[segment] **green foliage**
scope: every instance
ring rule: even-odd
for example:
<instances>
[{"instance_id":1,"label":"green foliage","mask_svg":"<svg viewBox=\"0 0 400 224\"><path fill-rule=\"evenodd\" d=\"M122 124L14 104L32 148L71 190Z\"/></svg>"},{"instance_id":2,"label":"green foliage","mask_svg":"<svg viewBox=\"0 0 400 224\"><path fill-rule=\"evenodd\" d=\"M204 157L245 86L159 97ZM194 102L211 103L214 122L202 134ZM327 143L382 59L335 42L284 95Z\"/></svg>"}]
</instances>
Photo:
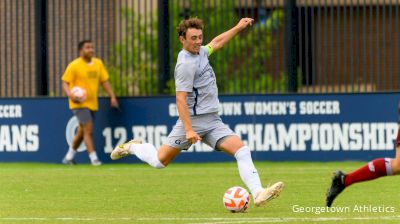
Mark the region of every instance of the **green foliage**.
<instances>
[{"instance_id":1,"label":"green foliage","mask_svg":"<svg viewBox=\"0 0 400 224\"><path fill-rule=\"evenodd\" d=\"M117 95L122 96L152 95L157 92L157 20L156 12L147 13L148 18L144 19L142 14L136 13L131 8L122 8L121 11L122 18L119 25L124 27L124 32L121 33L122 37L122 41L114 45L113 54L109 62L108 67L110 75L110 82Z\"/></svg>"},{"instance_id":2,"label":"green foliage","mask_svg":"<svg viewBox=\"0 0 400 224\"><path fill-rule=\"evenodd\" d=\"M268 71L266 62L271 59L272 54L271 47L277 44L277 40L273 37L273 31L280 29L282 27L284 16L283 10L279 9L272 12L269 18L263 22L259 22L234 38L223 48L218 53L214 54L210 57L210 62L216 74L218 81L219 92L227 94L236 93L268 93L284 91L287 89L287 78L282 70L273 77ZM209 43L213 38L234 26L240 19L236 14L233 0L222 3L215 1L211 1L209 5L205 1L190 0L186 3L190 7L190 11L186 11L186 16L202 18L205 24L204 33L204 44ZM171 34L172 40L173 54L172 59L176 58L181 46L177 39L177 35L175 31ZM172 14L172 21L176 27L180 20L184 18L185 11L182 8L179 13ZM172 12L179 9L177 1L174 1ZM175 66L175 61L171 61L171 67Z\"/></svg>"},{"instance_id":3,"label":"green foliage","mask_svg":"<svg viewBox=\"0 0 400 224\"><path fill-rule=\"evenodd\" d=\"M235 93L268 93L281 92L287 90L287 78L283 71L276 71L280 74L270 74L270 70L267 65L272 56L271 48L278 43L272 32L282 27L284 16L283 9L277 9L263 22L258 22L248 29L241 33L217 53L210 56L210 62L216 74L220 93L230 94ZM157 84L157 62L158 58L157 51L158 41L157 19L156 12L139 14L128 8L124 8L120 11L122 18L120 26L124 27L121 40L114 47L114 52L108 65L110 76L110 81L116 93L120 96L153 95L158 93ZM170 67L171 74L166 75L171 78L166 82L167 88L161 93L170 95L175 93L173 74L177 56L182 47L178 39L176 29L179 22L186 17L199 17L205 22L204 35L204 44L209 43L213 38L234 26L239 21L233 1L227 1L222 4L218 1L208 1L193 0L181 1L173 0L169 2L170 20Z\"/></svg>"},{"instance_id":4,"label":"green foliage","mask_svg":"<svg viewBox=\"0 0 400 224\"><path fill-rule=\"evenodd\" d=\"M254 77L245 75L240 78L237 78L232 81L228 82L227 91L229 93L235 93L239 91L245 93L251 90L252 93L258 93L262 94L269 93L278 93L284 91L286 87L287 83L287 75L282 71L277 79L273 79L270 75L266 73L262 73Z\"/></svg>"}]
</instances>

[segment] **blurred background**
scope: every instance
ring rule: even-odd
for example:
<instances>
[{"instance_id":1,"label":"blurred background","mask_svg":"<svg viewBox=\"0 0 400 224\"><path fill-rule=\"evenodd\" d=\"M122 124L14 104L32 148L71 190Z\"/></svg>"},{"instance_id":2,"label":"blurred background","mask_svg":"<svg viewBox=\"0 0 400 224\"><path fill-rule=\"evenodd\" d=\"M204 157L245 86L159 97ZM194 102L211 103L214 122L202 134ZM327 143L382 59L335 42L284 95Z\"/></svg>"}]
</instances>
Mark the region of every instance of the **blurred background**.
<instances>
[{"instance_id":1,"label":"blurred background","mask_svg":"<svg viewBox=\"0 0 400 224\"><path fill-rule=\"evenodd\" d=\"M313 223L320 221L327 223L400 223L400 205L394 196L398 195L399 179L383 178L345 190L334 205L352 211L326 210L324 199L332 172L339 169L347 173L376 158L394 158L399 127L397 120L400 95L400 0L0 0L0 223L192 223L258 223L262 222ZM232 27L243 17L253 17L256 22L209 59L216 73L220 96L219 116L252 150L252 155L265 186L282 180L287 187L282 195L265 209L252 209L242 216L227 213L220 202L223 194L230 186L244 186L237 173L235 158L217 152L200 141L179 155L170 169L155 171L141 162L134 155L114 162L109 157L114 147L135 138L160 147L178 119L173 76L177 55L181 49L176 28L181 19L196 17L204 20L204 46L214 37ZM103 60L110 75L110 82L118 97L121 110L111 109L109 97L101 97L93 131L95 148L105 167L92 168L83 143L75 159L79 166L61 167L61 163L72 142L79 123L68 108L68 103L61 87L61 77L68 64L79 56L78 41L92 39L97 57ZM298 212L297 208L318 210Z\"/></svg>"},{"instance_id":2,"label":"blurred background","mask_svg":"<svg viewBox=\"0 0 400 224\"><path fill-rule=\"evenodd\" d=\"M212 38L233 26L243 17L255 18L254 26L242 33L217 54L210 58L217 76L220 94L314 93L396 92L400 86L398 75L400 71L400 33L399 16L400 0L169 0L0 0L0 97L62 96L61 77L68 63L78 56L77 43L83 39L92 39L95 44L96 55L104 61L110 74L112 84L118 96L141 96L174 95L173 73L177 55L181 47L175 29L181 19L197 16L205 21L204 44L208 43Z\"/></svg>"}]
</instances>

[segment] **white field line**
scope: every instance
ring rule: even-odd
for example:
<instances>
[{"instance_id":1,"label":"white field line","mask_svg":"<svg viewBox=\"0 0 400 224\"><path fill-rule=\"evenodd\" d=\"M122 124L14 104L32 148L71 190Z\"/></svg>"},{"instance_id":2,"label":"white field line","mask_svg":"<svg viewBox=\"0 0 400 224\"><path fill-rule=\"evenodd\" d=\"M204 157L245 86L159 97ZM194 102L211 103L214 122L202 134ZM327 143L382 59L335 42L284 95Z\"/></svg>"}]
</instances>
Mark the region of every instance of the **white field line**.
<instances>
[{"instance_id":1,"label":"white field line","mask_svg":"<svg viewBox=\"0 0 400 224\"><path fill-rule=\"evenodd\" d=\"M337 217L329 217L307 218L262 218L258 219L230 220L207 222L191 222L187 224L217 224L250 223L297 223L302 222L306 223L313 222L323 222L350 221L348 220L357 221L380 220L400 220L400 216L390 216L386 217L355 217L351 218L351 217L347 218Z\"/></svg>"},{"instance_id":2,"label":"white field line","mask_svg":"<svg viewBox=\"0 0 400 224\"><path fill-rule=\"evenodd\" d=\"M293 169L296 169L296 172L305 173L332 173L338 168L326 167L294 167L290 166L288 167L273 167L274 171L271 173L278 174L286 174L293 171ZM131 167L114 167L106 164L102 170L105 171L133 171L131 170L140 171L153 171L149 167L139 166L132 165ZM229 171L236 171L238 167L225 167L221 166L211 167L202 166L201 164L197 167L190 167L190 169L196 170L200 170L203 172L209 170L217 170L221 169ZM63 165L61 165L65 167L60 167L42 168L32 168L33 171L77 171L72 167L66 167ZM5 171L11 170L14 171L18 169L11 167L7 167L5 166L1 168ZM353 169L354 167L342 166L339 168L346 170ZM181 170L181 167L172 167L166 169L173 170ZM87 168L91 168L89 165Z\"/></svg>"},{"instance_id":3,"label":"white field line","mask_svg":"<svg viewBox=\"0 0 400 224\"><path fill-rule=\"evenodd\" d=\"M299 218L291 217L277 217L249 218L221 218L217 217L203 218L135 218L131 217L109 218L81 217L0 217L0 222L13 221L79 221L133 221L150 222L175 221L182 221L191 223L196 224L214 224L237 223L280 223L303 222L314 222L337 221L347 221L351 220L356 221L381 220L400 220L400 216L378 216L376 217L329 217L305 218L297 217Z\"/></svg>"}]
</instances>

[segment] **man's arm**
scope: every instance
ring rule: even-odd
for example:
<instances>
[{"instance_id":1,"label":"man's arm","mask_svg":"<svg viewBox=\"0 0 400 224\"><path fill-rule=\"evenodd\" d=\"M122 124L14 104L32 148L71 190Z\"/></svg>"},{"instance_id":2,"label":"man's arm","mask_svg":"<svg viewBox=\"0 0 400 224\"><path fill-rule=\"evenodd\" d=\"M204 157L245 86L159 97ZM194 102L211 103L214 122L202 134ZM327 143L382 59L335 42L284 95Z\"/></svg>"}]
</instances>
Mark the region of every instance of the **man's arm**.
<instances>
[{"instance_id":1,"label":"man's arm","mask_svg":"<svg viewBox=\"0 0 400 224\"><path fill-rule=\"evenodd\" d=\"M194 131L193 131L187 104L187 92L180 91L176 91L176 101L177 107L179 114L179 116L183 123L185 129L186 137L191 144L195 144L198 140L201 140L201 137Z\"/></svg>"},{"instance_id":2,"label":"man's arm","mask_svg":"<svg viewBox=\"0 0 400 224\"><path fill-rule=\"evenodd\" d=\"M70 90L69 85L67 82L63 81L62 82L62 87L64 91L68 98L69 97L70 99L71 94Z\"/></svg>"},{"instance_id":3,"label":"man's arm","mask_svg":"<svg viewBox=\"0 0 400 224\"><path fill-rule=\"evenodd\" d=\"M65 82L67 81L62 81L62 87L64 91L68 98L70 98L73 102L78 103L79 103L79 98L75 98L71 93L69 86L69 83Z\"/></svg>"},{"instance_id":4,"label":"man's arm","mask_svg":"<svg viewBox=\"0 0 400 224\"><path fill-rule=\"evenodd\" d=\"M118 108L119 106L118 102L114 93L108 80L106 81L105 81L101 83L103 88L107 93L110 98L111 102L111 106L114 107Z\"/></svg>"},{"instance_id":5,"label":"man's arm","mask_svg":"<svg viewBox=\"0 0 400 224\"><path fill-rule=\"evenodd\" d=\"M212 48L214 53L220 49L235 36L241 31L246 28L246 27L251 26L254 21L254 19L250 18L242 18L238 23L238 24L229 30L219 35L212 40L209 44Z\"/></svg>"}]
</instances>

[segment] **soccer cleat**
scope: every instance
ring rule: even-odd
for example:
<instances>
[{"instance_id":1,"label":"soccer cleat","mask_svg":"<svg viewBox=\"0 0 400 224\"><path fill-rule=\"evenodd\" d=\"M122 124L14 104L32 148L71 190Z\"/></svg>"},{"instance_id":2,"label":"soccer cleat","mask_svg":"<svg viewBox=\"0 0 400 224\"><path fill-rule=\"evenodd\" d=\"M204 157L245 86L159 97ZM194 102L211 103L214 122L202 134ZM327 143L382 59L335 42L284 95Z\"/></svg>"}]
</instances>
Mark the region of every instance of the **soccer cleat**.
<instances>
[{"instance_id":1,"label":"soccer cleat","mask_svg":"<svg viewBox=\"0 0 400 224\"><path fill-rule=\"evenodd\" d=\"M141 142L142 141L133 139L133 140L130 141L123 144L119 145L112 151L110 156L112 160L117 160L119 159L130 155L129 149L132 144L141 144Z\"/></svg>"},{"instance_id":2,"label":"soccer cleat","mask_svg":"<svg viewBox=\"0 0 400 224\"><path fill-rule=\"evenodd\" d=\"M103 164L102 163L100 160L93 160L92 162L91 160L91 165L95 166L99 166Z\"/></svg>"},{"instance_id":3,"label":"soccer cleat","mask_svg":"<svg viewBox=\"0 0 400 224\"><path fill-rule=\"evenodd\" d=\"M344 182L345 174L341 171L336 171L333 176L331 185L326 194L326 205L330 208L335 198L343 191L345 187Z\"/></svg>"},{"instance_id":4,"label":"soccer cleat","mask_svg":"<svg viewBox=\"0 0 400 224\"><path fill-rule=\"evenodd\" d=\"M277 182L271 186L263 189L258 193L254 200L254 204L259 207L263 206L268 202L273 199L278 197L283 189L284 187L284 183L282 182Z\"/></svg>"},{"instance_id":5,"label":"soccer cleat","mask_svg":"<svg viewBox=\"0 0 400 224\"><path fill-rule=\"evenodd\" d=\"M67 160L65 157L62 161L63 164L68 165L76 165L76 162L73 160Z\"/></svg>"}]
</instances>

